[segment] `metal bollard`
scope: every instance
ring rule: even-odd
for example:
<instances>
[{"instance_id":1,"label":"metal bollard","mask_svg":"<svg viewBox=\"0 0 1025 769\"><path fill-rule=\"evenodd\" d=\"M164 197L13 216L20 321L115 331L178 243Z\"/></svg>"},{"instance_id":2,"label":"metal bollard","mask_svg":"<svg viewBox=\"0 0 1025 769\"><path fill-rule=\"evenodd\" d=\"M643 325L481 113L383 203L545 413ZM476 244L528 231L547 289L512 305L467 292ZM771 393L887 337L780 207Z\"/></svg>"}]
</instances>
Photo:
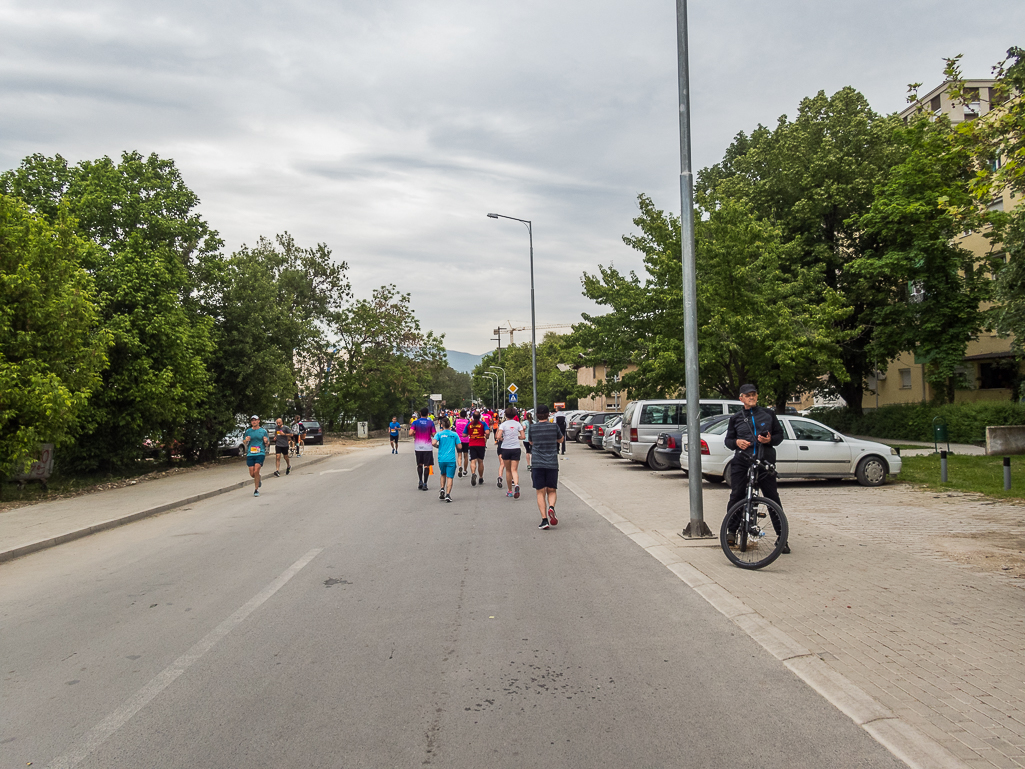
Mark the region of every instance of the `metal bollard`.
<instances>
[{"instance_id":1,"label":"metal bollard","mask_svg":"<svg viewBox=\"0 0 1025 769\"><path fill-rule=\"evenodd\" d=\"M1004 490L1011 490L1011 480L1010 457L1006 455L1003 459Z\"/></svg>"},{"instance_id":2,"label":"metal bollard","mask_svg":"<svg viewBox=\"0 0 1025 769\"><path fill-rule=\"evenodd\" d=\"M946 483L948 480L948 474L947 451L941 449L940 454L941 478L941 483Z\"/></svg>"}]
</instances>

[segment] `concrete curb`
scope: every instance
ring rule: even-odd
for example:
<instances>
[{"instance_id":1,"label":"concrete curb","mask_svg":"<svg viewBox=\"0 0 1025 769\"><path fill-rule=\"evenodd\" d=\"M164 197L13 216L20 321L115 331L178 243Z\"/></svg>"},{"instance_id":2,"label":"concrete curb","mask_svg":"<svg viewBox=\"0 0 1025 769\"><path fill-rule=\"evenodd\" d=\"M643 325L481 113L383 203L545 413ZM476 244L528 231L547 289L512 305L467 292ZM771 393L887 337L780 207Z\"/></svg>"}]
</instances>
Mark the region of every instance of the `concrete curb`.
<instances>
[{"instance_id":1,"label":"concrete curb","mask_svg":"<svg viewBox=\"0 0 1025 769\"><path fill-rule=\"evenodd\" d=\"M913 769L970 769L969 765L912 725L902 720L850 680L748 606L742 601L692 565L680 559L671 560L664 546L655 544L652 537L593 498L577 485L561 478L561 483L583 502L642 547L773 656L782 662L794 674L852 720L895 756Z\"/></svg>"},{"instance_id":2,"label":"concrete curb","mask_svg":"<svg viewBox=\"0 0 1025 769\"><path fill-rule=\"evenodd\" d=\"M146 518L251 485L252 480L246 480L220 488L105 521L4 551L0 551L0 563L11 560L87 536ZM301 467L307 467L340 455L323 455L304 463Z\"/></svg>"}]
</instances>

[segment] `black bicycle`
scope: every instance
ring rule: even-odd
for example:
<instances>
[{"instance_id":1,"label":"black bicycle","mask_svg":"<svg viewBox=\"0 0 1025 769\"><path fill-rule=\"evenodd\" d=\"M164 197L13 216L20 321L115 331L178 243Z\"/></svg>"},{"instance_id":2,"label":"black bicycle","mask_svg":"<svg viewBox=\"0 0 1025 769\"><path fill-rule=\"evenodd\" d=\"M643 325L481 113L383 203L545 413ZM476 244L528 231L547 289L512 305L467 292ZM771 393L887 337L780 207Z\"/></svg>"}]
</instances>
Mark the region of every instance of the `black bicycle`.
<instances>
[{"instance_id":1,"label":"black bicycle","mask_svg":"<svg viewBox=\"0 0 1025 769\"><path fill-rule=\"evenodd\" d=\"M783 510L776 502L755 494L758 479L762 473L775 473L775 466L762 459L762 447L759 443L756 456L748 465L746 497L730 507L722 523L720 533L720 544L728 559L738 567L746 569L758 569L769 565L779 557L788 540L788 523ZM763 527L767 518L774 523L773 529L779 527L775 540L771 539L771 532L766 532Z\"/></svg>"}]
</instances>

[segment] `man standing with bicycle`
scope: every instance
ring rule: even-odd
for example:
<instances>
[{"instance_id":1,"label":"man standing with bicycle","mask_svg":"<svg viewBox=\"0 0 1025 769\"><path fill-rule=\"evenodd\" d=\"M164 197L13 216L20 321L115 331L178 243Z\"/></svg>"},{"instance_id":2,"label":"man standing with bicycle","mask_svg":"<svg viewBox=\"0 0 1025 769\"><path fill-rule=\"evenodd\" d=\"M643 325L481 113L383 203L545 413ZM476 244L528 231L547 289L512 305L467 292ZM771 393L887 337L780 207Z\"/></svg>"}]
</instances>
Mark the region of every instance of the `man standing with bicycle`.
<instances>
[{"instance_id":1,"label":"man standing with bicycle","mask_svg":"<svg viewBox=\"0 0 1025 769\"><path fill-rule=\"evenodd\" d=\"M745 408L731 416L724 441L726 447L736 452L730 463L730 481L731 491L727 511L736 503L742 501L746 497L748 466L757 456L757 443L762 447L761 459L773 465L776 459L775 447L783 441L785 436L781 425L773 412L757 405L758 393L754 384L743 384L740 389L740 399ZM764 472L757 479L762 496L782 506L778 492L775 473ZM778 537L781 528L773 512L770 517ZM782 554L790 554L788 543L784 543ZM732 534L736 531L732 521L729 529Z\"/></svg>"}]
</instances>

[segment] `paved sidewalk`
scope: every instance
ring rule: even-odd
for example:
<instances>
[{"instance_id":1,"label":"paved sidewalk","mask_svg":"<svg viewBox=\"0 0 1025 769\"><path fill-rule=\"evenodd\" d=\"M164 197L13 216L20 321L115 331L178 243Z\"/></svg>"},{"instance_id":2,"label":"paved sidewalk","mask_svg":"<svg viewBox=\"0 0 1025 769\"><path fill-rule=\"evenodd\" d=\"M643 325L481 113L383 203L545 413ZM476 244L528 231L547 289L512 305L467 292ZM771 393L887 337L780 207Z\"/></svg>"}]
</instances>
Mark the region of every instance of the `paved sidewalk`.
<instances>
[{"instance_id":1,"label":"paved sidewalk","mask_svg":"<svg viewBox=\"0 0 1025 769\"><path fill-rule=\"evenodd\" d=\"M209 497L253 486L244 462L213 467L191 469L180 474L152 480L143 480L136 484L59 500L28 505L0 513L0 562L120 525L190 504ZM383 442L375 441L364 446L348 447L343 452L327 453L304 452L302 457L292 457L293 475L314 464L345 454L383 446ZM273 477L273 454L263 473L264 483L271 484L285 480L284 469L280 478Z\"/></svg>"},{"instance_id":2,"label":"paved sidewalk","mask_svg":"<svg viewBox=\"0 0 1025 769\"><path fill-rule=\"evenodd\" d=\"M873 441L893 446L913 446L922 448L904 449L900 450L903 456L916 456L927 455L935 453L936 443L907 440L900 440L880 439L867 436L851 436L863 440ZM949 443L949 451L954 454L963 455L985 455L985 448L971 444ZM942 443L938 445L941 450L948 450L948 444Z\"/></svg>"},{"instance_id":3,"label":"paved sidewalk","mask_svg":"<svg viewBox=\"0 0 1025 769\"><path fill-rule=\"evenodd\" d=\"M790 520L792 553L762 571L749 572L731 566L716 541L685 541L679 534L689 517L687 482L679 472L656 473L603 452L572 446L562 466L561 481L672 570L901 758L914 766L1025 767L1025 575L1021 553L1025 548L1025 508L972 495L927 493L898 484L872 489L849 483L780 483L780 492ZM717 536L728 495L728 488L704 484L705 517ZM982 537L997 543L985 551L998 560L962 558L960 548L974 546Z\"/></svg>"}]
</instances>

